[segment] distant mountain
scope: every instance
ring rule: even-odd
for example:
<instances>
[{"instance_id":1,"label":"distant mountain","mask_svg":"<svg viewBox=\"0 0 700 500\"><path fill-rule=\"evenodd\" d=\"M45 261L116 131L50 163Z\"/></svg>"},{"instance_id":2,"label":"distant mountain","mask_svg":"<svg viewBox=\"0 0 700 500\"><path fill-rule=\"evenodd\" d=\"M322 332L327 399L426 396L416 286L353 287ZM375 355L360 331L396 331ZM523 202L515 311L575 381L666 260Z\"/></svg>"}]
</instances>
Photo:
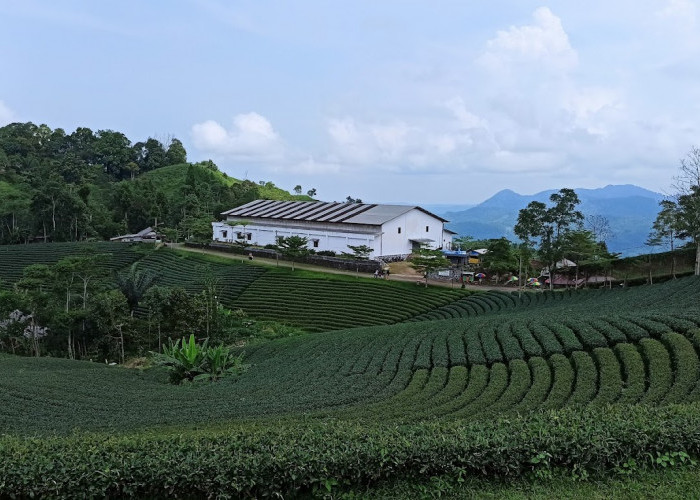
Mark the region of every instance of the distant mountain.
<instances>
[{"instance_id":1,"label":"distant mountain","mask_svg":"<svg viewBox=\"0 0 700 500\"><path fill-rule=\"evenodd\" d=\"M581 201L578 209L586 216L601 215L608 219L612 234L607 241L609 250L627 256L646 252L649 248L644 245L659 209L658 202L663 199L664 195L633 185L609 185L603 188L593 189L575 189ZM532 195L521 195L506 188L480 204L464 210L438 211L434 212L451 221L446 226L461 235L469 235L475 238L482 239L505 237L517 241L513 228L516 223L519 210L526 207L531 201L538 201L549 204L549 196L559 190L548 190Z\"/></svg>"},{"instance_id":2,"label":"distant mountain","mask_svg":"<svg viewBox=\"0 0 700 500\"><path fill-rule=\"evenodd\" d=\"M461 212L469 209L477 205L475 204L421 204L421 207L430 212L436 214L443 214L448 213ZM410 202L406 201L399 204L411 205L416 202Z\"/></svg>"}]
</instances>

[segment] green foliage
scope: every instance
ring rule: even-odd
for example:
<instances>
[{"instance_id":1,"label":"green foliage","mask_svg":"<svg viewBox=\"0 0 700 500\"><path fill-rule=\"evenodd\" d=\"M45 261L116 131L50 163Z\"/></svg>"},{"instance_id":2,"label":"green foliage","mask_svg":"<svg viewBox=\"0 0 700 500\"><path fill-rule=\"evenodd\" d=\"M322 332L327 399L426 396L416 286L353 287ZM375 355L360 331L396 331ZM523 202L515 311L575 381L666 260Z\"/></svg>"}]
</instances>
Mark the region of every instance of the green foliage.
<instances>
[{"instance_id":1,"label":"green foliage","mask_svg":"<svg viewBox=\"0 0 700 500\"><path fill-rule=\"evenodd\" d=\"M263 186L230 178L218 170L212 161L186 164L187 154L181 141L174 137L165 145L153 137L134 143L121 132L110 130L93 131L82 127L68 135L61 129L52 130L45 125L38 126L32 123L15 123L0 128L0 244L26 243L38 236L46 241L81 241L91 239L106 239L119 234L134 233L150 226L178 228L188 236L202 237L206 232L196 222L209 218L207 223L219 217L221 212L259 198L272 199L311 199L307 196L294 196L267 182Z\"/></svg>"},{"instance_id":2,"label":"green foliage","mask_svg":"<svg viewBox=\"0 0 700 500\"><path fill-rule=\"evenodd\" d=\"M467 481L475 478L552 477L560 471L580 476L633 467L672 468L694 464L700 444L698 408L694 405L687 407L650 408L641 406L552 412L523 418L496 419L479 423L438 422L404 426L371 425L342 422L277 422L273 425L242 423L219 430L185 430L178 432L148 432L126 435L93 435L33 438L0 437L0 451L5 459L0 493L47 498L69 498L79 491L88 496L111 497L158 497L164 495L199 497L219 495L238 497L299 496L318 491L375 486L381 481L423 477L460 477Z\"/></svg>"},{"instance_id":3,"label":"green foliage","mask_svg":"<svg viewBox=\"0 0 700 500\"><path fill-rule=\"evenodd\" d=\"M518 269L518 260L516 250L510 241L505 238L496 239L490 240L487 248L488 252L483 256L483 265L489 272L500 275L508 273L517 273Z\"/></svg>"},{"instance_id":4,"label":"green foliage","mask_svg":"<svg viewBox=\"0 0 700 500\"><path fill-rule=\"evenodd\" d=\"M307 246L309 242L308 238L295 235L287 237L279 236L277 239L277 250L292 261L292 270L294 270L294 261L299 258L309 255L310 250Z\"/></svg>"},{"instance_id":5,"label":"green foliage","mask_svg":"<svg viewBox=\"0 0 700 500\"><path fill-rule=\"evenodd\" d=\"M549 208L543 203L536 201L531 202L526 208L520 210L517 223L514 229L516 235L529 245L535 242L538 244L538 252L550 271L554 270L555 264L563 257L564 239L568 232L575 228L580 226L583 221L583 214L575 208L580 202L573 189L561 189L558 193L554 193L549 197L552 204Z\"/></svg>"},{"instance_id":6,"label":"green foliage","mask_svg":"<svg viewBox=\"0 0 700 500\"><path fill-rule=\"evenodd\" d=\"M121 272L116 275L116 284L120 291L124 294L132 314L150 287L155 285L157 279L157 275L151 271L139 269L137 263L133 263L126 272Z\"/></svg>"},{"instance_id":7,"label":"green foliage","mask_svg":"<svg viewBox=\"0 0 700 500\"><path fill-rule=\"evenodd\" d=\"M372 248L366 245L352 246L354 245L347 245L353 253L354 258L361 260L367 260L372 252Z\"/></svg>"},{"instance_id":8,"label":"green foliage","mask_svg":"<svg viewBox=\"0 0 700 500\"><path fill-rule=\"evenodd\" d=\"M410 266L425 276L425 282L426 288L428 283L428 275L439 269L450 267L450 262L440 250L434 250L423 246L415 253L410 257Z\"/></svg>"},{"instance_id":9,"label":"green foliage","mask_svg":"<svg viewBox=\"0 0 700 500\"><path fill-rule=\"evenodd\" d=\"M171 382L177 384L187 381L215 381L227 376L238 376L248 367L242 363L242 354L235 356L230 348L223 346L209 346L208 339L199 345L195 340L194 334L190 334L189 340L183 338L163 347L163 353L152 353L154 362L158 365L169 367Z\"/></svg>"}]
</instances>

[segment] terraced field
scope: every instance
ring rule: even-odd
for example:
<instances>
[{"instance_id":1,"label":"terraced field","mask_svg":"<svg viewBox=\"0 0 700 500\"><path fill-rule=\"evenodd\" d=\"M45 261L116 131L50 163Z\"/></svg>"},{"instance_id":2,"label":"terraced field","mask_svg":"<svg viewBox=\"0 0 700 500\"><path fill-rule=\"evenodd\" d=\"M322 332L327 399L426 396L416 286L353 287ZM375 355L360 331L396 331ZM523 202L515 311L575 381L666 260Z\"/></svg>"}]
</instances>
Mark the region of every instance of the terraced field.
<instances>
[{"instance_id":1,"label":"terraced field","mask_svg":"<svg viewBox=\"0 0 700 500\"><path fill-rule=\"evenodd\" d=\"M176 251L166 248L155 249L152 245L103 242L90 244L68 243L0 246L0 285L8 287L21 278L23 268L34 263L52 264L69 255L104 253L107 257L102 265L107 278L137 262L140 269L151 270L158 275L157 285L180 287L193 294L203 291L205 275L210 274L215 280L220 303L232 309L242 309L251 317L277 321L301 327L310 332L317 332L363 326L392 324L408 320L460 299L471 292L433 287L427 289L403 283L315 273L293 272L286 268L266 267L236 260L212 257L201 254Z\"/></svg>"},{"instance_id":2,"label":"terraced field","mask_svg":"<svg viewBox=\"0 0 700 500\"><path fill-rule=\"evenodd\" d=\"M243 264L236 261L230 261L214 260L202 255L176 252L165 249L160 249L139 260L139 266L157 273L159 285L171 287L182 287L189 293L193 294L202 291L204 274L209 273L216 280L219 299L226 306L233 307L236 300L244 290L267 272L265 268Z\"/></svg>"},{"instance_id":3,"label":"terraced field","mask_svg":"<svg viewBox=\"0 0 700 500\"><path fill-rule=\"evenodd\" d=\"M249 315L293 323L311 331L325 331L369 325L388 325L408 320L423 313L451 303L465 295L464 291L439 288L426 289L402 283L389 283L373 280L346 280L298 277L286 270L281 271L273 269L263 275L249 286L233 305L246 311Z\"/></svg>"},{"instance_id":4,"label":"terraced field","mask_svg":"<svg viewBox=\"0 0 700 500\"><path fill-rule=\"evenodd\" d=\"M66 257L76 255L83 255L106 254L106 258L102 264L106 274L122 269L141 259L152 250L152 246L146 245L139 245L111 242L96 242L92 243L60 243L21 245L0 245L0 286L9 287L22 277L23 268L33 264L53 264Z\"/></svg>"},{"instance_id":5,"label":"terraced field","mask_svg":"<svg viewBox=\"0 0 700 500\"><path fill-rule=\"evenodd\" d=\"M583 405L628 404L664 405L697 401L700 396L700 279L688 278L660 285L601 293L579 293L555 301L560 307L510 306L506 311L459 319L425 321L333 331L250 346L244 350L251 369L233 384L225 382L200 393L206 401L205 418L213 420L297 413L376 420L474 419ZM142 394L123 389L113 391L115 408L103 400L104 411L81 422L87 427L130 425L152 425L169 422L168 412L160 409L161 401L177 401L177 415L200 412L202 401L187 390L155 384ZM62 405L74 382L51 379L51 390L41 395L56 394L46 405L46 419L59 429L75 425L71 414L65 414L65 421L51 409L57 404ZM0 383L24 407L36 375L25 374ZM143 410L128 420L119 409L124 401ZM14 428L18 425L8 412L9 405L0 414L0 424Z\"/></svg>"},{"instance_id":6,"label":"terraced field","mask_svg":"<svg viewBox=\"0 0 700 500\"><path fill-rule=\"evenodd\" d=\"M10 484L22 484L37 495L58 491L70 492L87 477L100 484L100 495L158 493L169 483L194 496L225 491L233 496L294 495L328 490L329 481L361 487L384 478L480 475L511 477L563 468L567 474L610 473L647 460L687 460L700 454L700 278L691 277L652 286L616 290L526 294L435 295L395 296L399 304L428 303L433 310L408 309L385 317L394 324L333 330L242 347L249 370L238 378L200 386L171 386L159 370L140 371L67 360L0 357L0 449L17 462ZM301 322L307 313L319 319L307 327L322 329L367 319L342 311L376 307L379 284L357 289L352 281L311 279L268 272L248 281L233 303L254 305L257 296L292 304L287 313ZM165 274L175 262L158 254L146 257ZM86 470L95 462L112 464L100 475L72 472ZM46 473L43 463L69 463L60 475ZM57 435L48 441L24 439L28 435ZM102 481L102 475L118 470L118 480ZM344 289L346 302L332 295ZM195 474L199 481L180 481ZM380 308L391 306L391 297Z\"/></svg>"}]
</instances>

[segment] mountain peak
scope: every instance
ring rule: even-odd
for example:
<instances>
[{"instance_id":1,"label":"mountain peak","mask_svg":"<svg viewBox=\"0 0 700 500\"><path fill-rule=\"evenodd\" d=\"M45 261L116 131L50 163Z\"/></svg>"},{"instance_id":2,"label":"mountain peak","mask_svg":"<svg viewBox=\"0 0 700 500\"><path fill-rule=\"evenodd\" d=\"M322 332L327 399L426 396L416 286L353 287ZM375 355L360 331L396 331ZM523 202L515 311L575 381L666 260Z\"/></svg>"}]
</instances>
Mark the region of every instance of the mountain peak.
<instances>
[{"instance_id":1,"label":"mountain peak","mask_svg":"<svg viewBox=\"0 0 700 500\"><path fill-rule=\"evenodd\" d=\"M586 216L601 215L608 219L613 236L607 241L609 250L632 254L644 248L644 242L658 211L658 201L664 198L664 195L633 185L625 185L611 185L595 189L575 189L581 201L580 209ZM505 189L498 192L480 204L466 210L450 213L448 228L460 234L467 234L479 239L498 238L504 236L511 239L516 239L512 229L517 221L519 210L526 207L533 199L549 205L549 197L558 190L549 190L530 195L521 195L509 189Z\"/></svg>"}]
</instances>

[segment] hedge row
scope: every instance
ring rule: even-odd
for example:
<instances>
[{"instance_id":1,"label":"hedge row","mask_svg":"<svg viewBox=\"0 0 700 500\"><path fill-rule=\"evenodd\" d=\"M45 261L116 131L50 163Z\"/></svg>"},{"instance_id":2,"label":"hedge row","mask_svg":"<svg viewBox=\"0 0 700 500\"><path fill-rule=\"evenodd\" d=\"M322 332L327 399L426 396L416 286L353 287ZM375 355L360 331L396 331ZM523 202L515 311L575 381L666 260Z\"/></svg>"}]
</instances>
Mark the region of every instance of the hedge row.
<instances>
[{"instance_id":1,"label":"hedge row","mask_svg":"<svg viewBox=\"0 0 700 500\"><path fill-rule=\"evenodd\" d=\"M651 457L682 451L696 457L700 450L700 407L696 404L658 408L607 406L545 412L522 418L476 422L438 422L399 426L362 424L343 421L295 423L236 424L229 429L151 433L118 436L88 435L60 438L26 439L0 436L0 456L4 457L0 477L0 496L55 498L96 497L182 498L205 497L229 498L286 497L370 486L382 480L448 475L466 477L515 477L553 468L604 475L633 460L648 465Z\"/></svg>"}]
</instances>

